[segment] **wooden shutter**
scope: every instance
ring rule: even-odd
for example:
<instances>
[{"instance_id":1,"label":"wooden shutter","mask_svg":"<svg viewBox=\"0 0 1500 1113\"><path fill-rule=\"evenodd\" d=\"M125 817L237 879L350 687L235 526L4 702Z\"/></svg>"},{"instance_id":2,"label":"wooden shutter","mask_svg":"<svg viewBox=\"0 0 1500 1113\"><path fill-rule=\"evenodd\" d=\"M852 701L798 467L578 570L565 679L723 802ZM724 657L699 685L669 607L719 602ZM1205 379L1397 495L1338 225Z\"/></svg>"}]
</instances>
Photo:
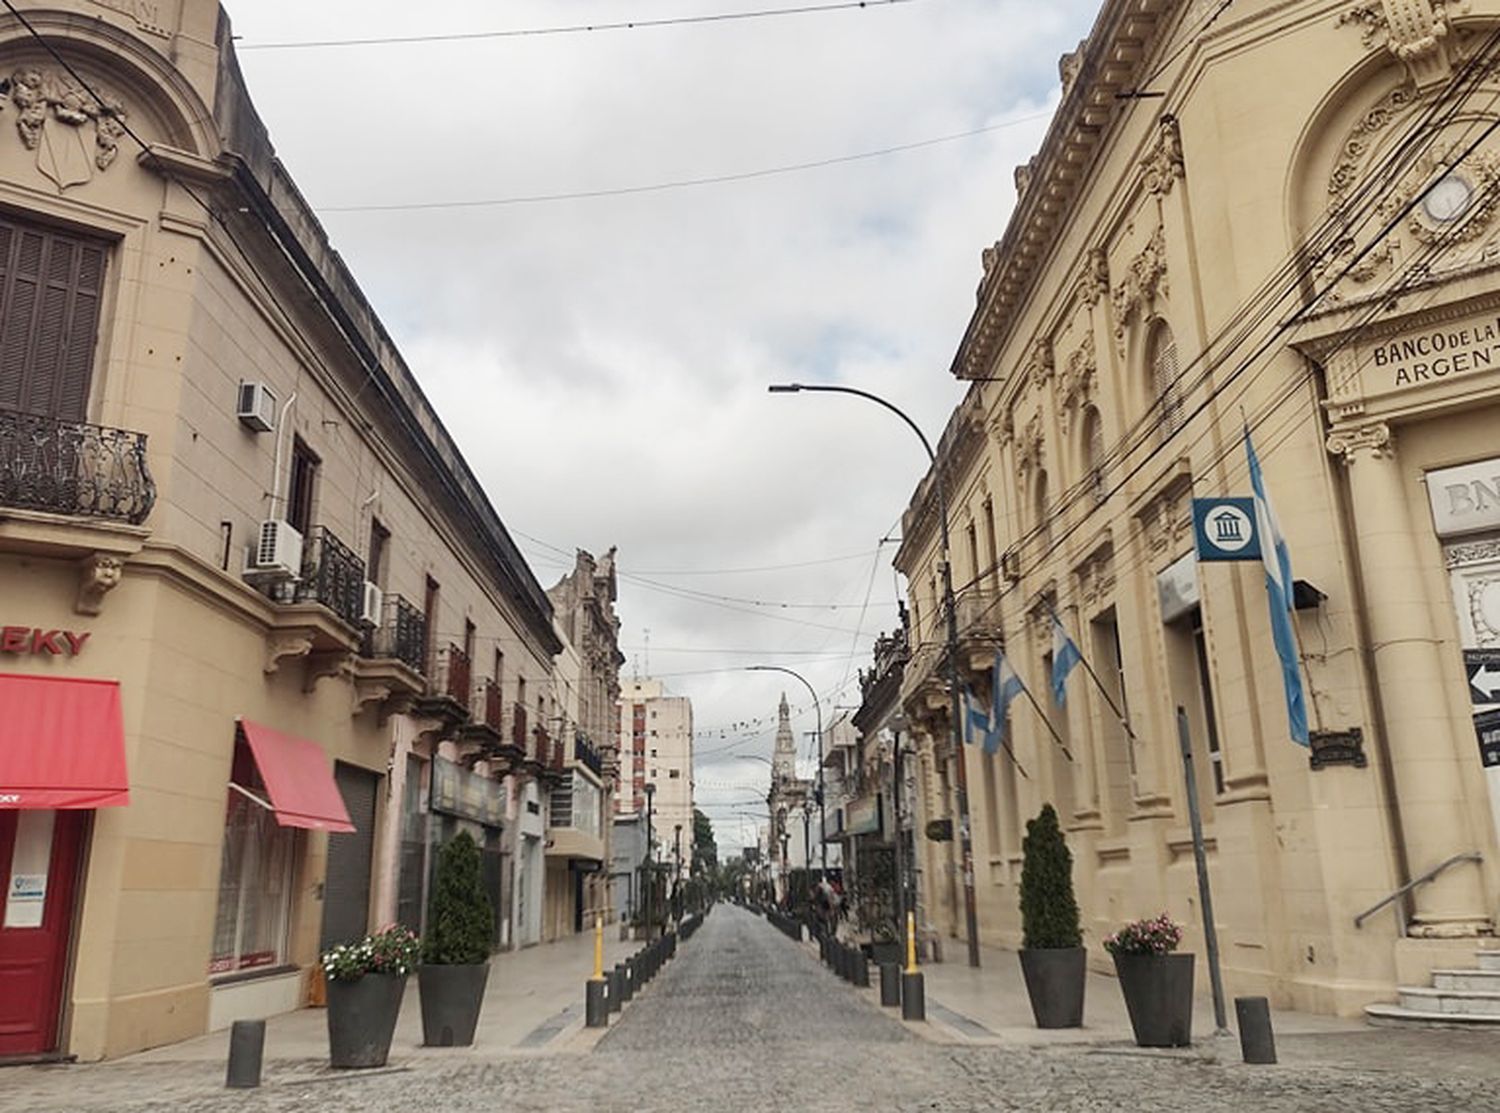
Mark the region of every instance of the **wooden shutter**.
<instances>
[{"instance_id":1,"label":"wooden shutter","mask_svg":"<svg viewBox=\"0 0 1500 1113\"><path fill-rule=\"evenodd\" d=\"M1163 437L1175 432L1183 420L1183 403L1177 347L1172 332L1165 322L1160 322L1153 335L1152 384L1158 408L1158 428Z\"/></svg>"},{"instance_id":2,"label":"wooden shutter","mask_svg":"<svg viewBox=\"0 0 1500 1113\"><path fill-rule=\"evenodd\" d=\"M0 407L72 422L86 419L103 284L106 245L99 241L0 218Z\"/></svg>"}]
</instances>

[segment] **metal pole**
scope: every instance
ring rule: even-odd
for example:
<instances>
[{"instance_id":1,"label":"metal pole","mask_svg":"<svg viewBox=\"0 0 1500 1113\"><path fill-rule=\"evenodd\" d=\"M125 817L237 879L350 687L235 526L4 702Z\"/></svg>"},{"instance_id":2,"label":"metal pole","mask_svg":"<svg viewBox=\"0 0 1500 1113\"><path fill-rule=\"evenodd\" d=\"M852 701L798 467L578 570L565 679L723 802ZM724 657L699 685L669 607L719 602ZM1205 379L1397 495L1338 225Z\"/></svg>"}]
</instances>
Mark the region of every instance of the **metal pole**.
<instances>
[{"instance_id":1,"label":"metal pole","mask_svg":"<svg viewBox=\"0 0 1500 1113\"><path fill-rule=\"evenodd\" d=\"M644 882L644 904L646 924L646 939L648 943L652 940L653 928L653 919L654 865L653 858L652 811L654 791L654 785L646 784L647 816L645 859L646 867Z\"/></svg>"},{"instance_id":2,"label":"metal pole","mask_svg":"<svg viewBox=\"0 0 1500 1113\"><path fill-rule=\"evenodd\" d=\"M850 394L873 402L895 414L916 434L927 454L937 482L941 549L940 560L943 582L943 602L946 613L946 632L952 744L956 763L956 792L961 851L969 966L980 967L980 959L975 898L972 841L960 700L957 619L952 582L946 482L945 471L922 430L907 414L880 396L852 387L824 384L793 384L772 384L768 389L774 394L805 391Z\"/></svg>"},{"instance_id":3,"label":"metal pole","mask_svg":"<svg viewBox=\"0 0 1500 1113\"><path fill-rule=\"evenodd\" d=\"M1203 925L1210 975L1217 1036L1227 1034L1227 1016L1212 903L1196 781L1191 750L1188 720L1184 707L1178 706L1176 710L1179 741L1185 776L1187 797Z\"/></svg>"},{"instance_id":4,"label":"metal pole","mask_svg":"<svg viewBox=\"0 0 1500 1113\"><path fill-rule=\"evenodd\" d=\"M895 871L897 924L903 929L907 920L902 827L902 755L900 730L894 732L892 805L895 847Z\"/></svg>"}]
</instances>

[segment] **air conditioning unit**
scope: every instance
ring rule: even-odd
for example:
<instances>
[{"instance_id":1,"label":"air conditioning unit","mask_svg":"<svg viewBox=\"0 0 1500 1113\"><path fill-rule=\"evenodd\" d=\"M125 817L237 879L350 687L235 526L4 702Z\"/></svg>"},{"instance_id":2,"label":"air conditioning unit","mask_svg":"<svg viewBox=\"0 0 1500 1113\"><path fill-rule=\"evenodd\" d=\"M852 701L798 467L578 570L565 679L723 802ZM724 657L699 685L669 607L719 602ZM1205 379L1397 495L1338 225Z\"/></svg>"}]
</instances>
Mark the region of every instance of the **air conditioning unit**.
<instances>
[{"instance_id":1,"label":"air conditioning unit","mask_svg":"<svg viewBox=\"0 0 1500 1113\"><path fill-rule=\"evenodd\" d=\"M246 570L247 574L278 577L296 577L300 574L303 545L303 536L285 520L269 519L260 523L255 542L248 555Z\"/></svg>"},{"instance_id":2,"label":"air conditioning unit","mask_svg":"<svg viewBox=\"0 0 1500 1113\"><path fill-rule=\"evenodd\" d=\"M256 432L269 432L275 428L275 418L276 396L263 382L243 382L239 383L237 403L237 417L243 425Z\"/></svg>"},{"instance_id":3,"label":"air conditioning unit","mask_svg":"<svg viewBox=\"0 0 1500 1113\"><path fill-rule=\"evenodd\" d=\"M383 603L383 592L374 582L364 581L360 620L361 624L370 627L376 627L380 626Z\"/></svg>"}]
</instances>

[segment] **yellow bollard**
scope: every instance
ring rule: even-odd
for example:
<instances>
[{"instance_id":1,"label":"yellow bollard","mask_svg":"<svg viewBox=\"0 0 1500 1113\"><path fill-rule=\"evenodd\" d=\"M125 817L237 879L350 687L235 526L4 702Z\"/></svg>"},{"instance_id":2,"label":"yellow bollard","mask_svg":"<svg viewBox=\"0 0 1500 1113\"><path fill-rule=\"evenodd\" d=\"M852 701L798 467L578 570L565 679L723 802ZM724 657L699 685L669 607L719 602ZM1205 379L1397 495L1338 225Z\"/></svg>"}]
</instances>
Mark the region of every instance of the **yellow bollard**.
<instances>
[{"instance_id":1,"label":"yellow bollard","mask_svg":"<svg viewBox=\"0 0 1500 1113\"><path fill-rule=\"evenodd\" d=\"M603 963L603 955L604 951L603 944L604 935L602 913L596 913L594 949L594 971L593 976L594 980L603 980L604 976Z\"/></svg>"},{"instance_id":2,"label":"yellow bollard","mask_svg":"<svg viewBox=\"0 0 1500 1113\"><path fill-rule=\"evenodd\" d=\"M918 968L916 958L916 938L914 912L908 910L907 917L907 958L906 973L916 973Z\"/></svg>"}]
</instances>

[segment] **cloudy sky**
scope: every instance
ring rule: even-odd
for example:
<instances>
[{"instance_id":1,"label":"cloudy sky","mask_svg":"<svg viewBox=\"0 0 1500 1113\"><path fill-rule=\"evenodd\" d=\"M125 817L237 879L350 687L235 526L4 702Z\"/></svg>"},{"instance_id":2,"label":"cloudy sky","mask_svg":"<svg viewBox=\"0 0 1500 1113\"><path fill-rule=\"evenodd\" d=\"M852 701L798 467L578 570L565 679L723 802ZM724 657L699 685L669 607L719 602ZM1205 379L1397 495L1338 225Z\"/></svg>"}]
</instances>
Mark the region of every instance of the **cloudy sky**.
<instances>
[{"instance_id":1,"label":"cloudy sky","mask_svg":"<svg viewBox=\"0 0 1500 1113\"><path fill-rule=\"evenodd\" d=\"M422 6L378 0L228 0L246 79L275 143L546 587L570 568L573 549L619 549L625 675L652 673L695 703L698 801L714 818L721 848L748 841L764 794L770 754L778 697L786 689L799 738L814 728L808 697L792 677L743 671L746 664L781 664L803 673L829 709L855 705L874 634L894 626L899 585L891 566L901 513L926 466L920 445L894 417L859 399L825 395L768 396L766 384L792 380L848 383L890 398L936 438L962 389L946 371L973 308L982 248L1000 236L1014 201L1013 167L1035 153L1058 95L1057 58L1087 34L1098 0L920 0L761 18L431 42L290 48L285 43L538 29L791 8L765 0L446 0Z\"/></svg>"}]
</instances>

